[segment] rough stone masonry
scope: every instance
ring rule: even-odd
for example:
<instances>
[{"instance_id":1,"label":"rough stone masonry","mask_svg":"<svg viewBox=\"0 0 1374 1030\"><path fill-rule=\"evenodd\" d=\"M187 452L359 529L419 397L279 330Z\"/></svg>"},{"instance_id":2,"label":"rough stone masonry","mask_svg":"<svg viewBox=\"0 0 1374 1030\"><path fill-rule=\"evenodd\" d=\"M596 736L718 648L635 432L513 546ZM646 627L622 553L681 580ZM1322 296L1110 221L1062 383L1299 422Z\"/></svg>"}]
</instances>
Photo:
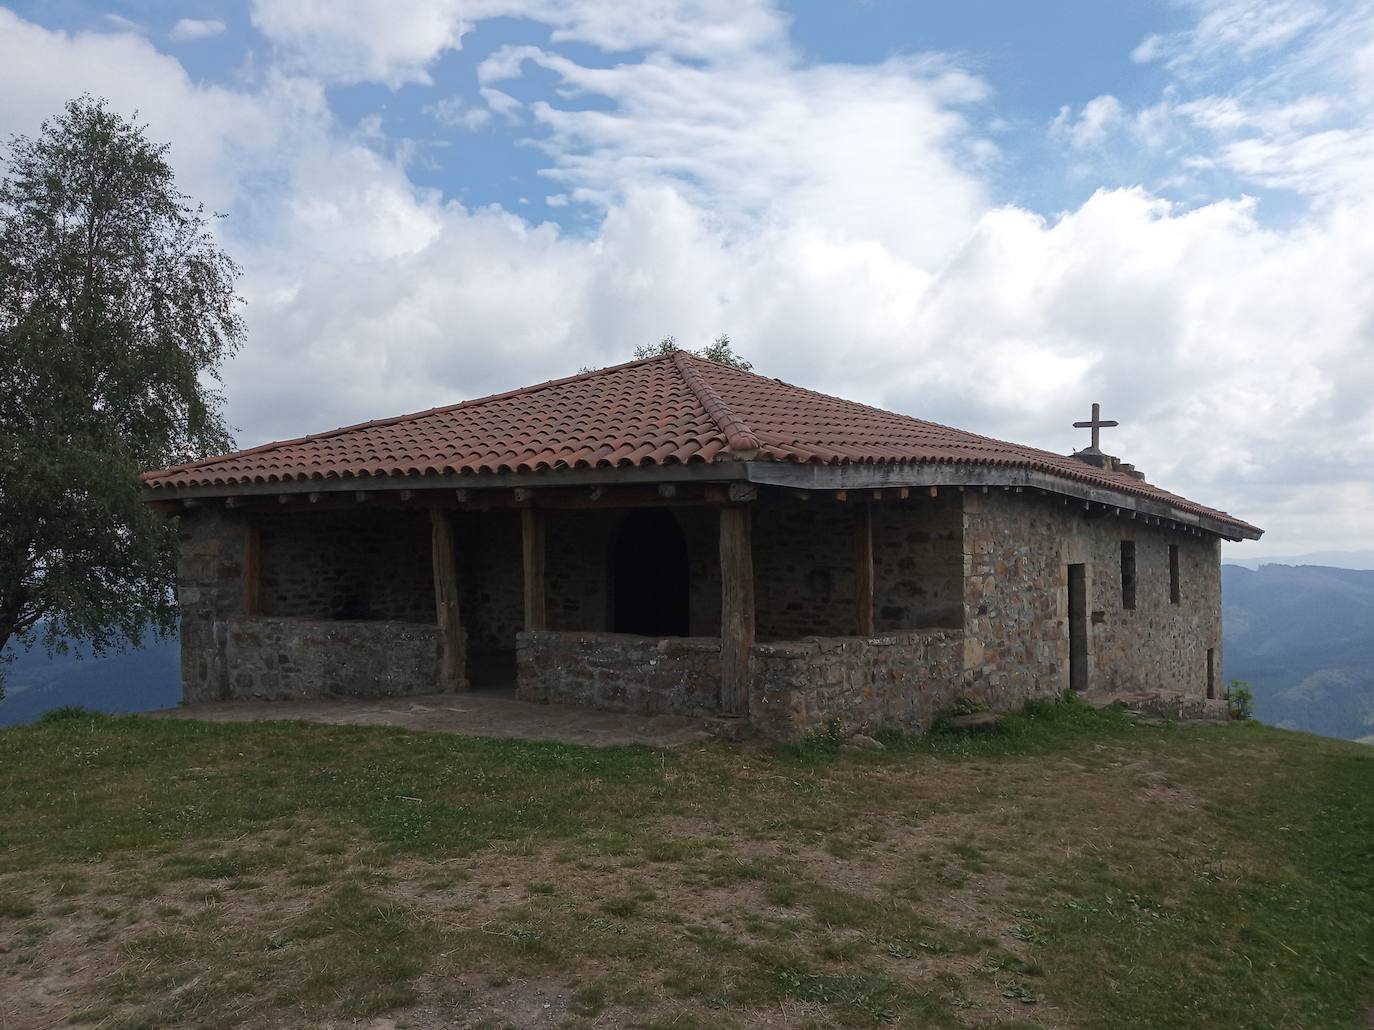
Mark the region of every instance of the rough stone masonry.
<instances>
[{"instance_id":1,"label":"rough stone masonry","mask_svg":"<svg viewBox=\"0 0 1374 1030\"><path fill-rule=\"evenodd\" d=\"M1092 694L1151 694L1186 715L1216 710L1221 679L1219 558L1217 541L1115 517L1085 518L1083 507L1049 496L970 490L883 507L874 520L875 632L867 637L844 632L852 615L851 505L766 497L754 509L759 638L750 650L750 719L771 736L793 736L839 723L848 731L927 728L940 708L963 696L1000 710L1069 688L1068 567L1078 564L1087 572L1087 681ZM440 642L434 622L427 537L415 515L403 512L330 513L315 520L205 508L183 515L180 588L186 702L239 697L263 699L429 693L436 689ZM522 632L510 585L519 573L519 537L492 512L466 523L472 556L462 562L465 622L487 650L510 647L519 697L635 712L707 715L717 712L720 671L718 584L710 523L690 511L682 521L693 551L690 617L700 636L659 639L610 632L607 597L614 587L606 555L615 538L616 520L580 512L554 523L548 580L559 590L557 625L545 631ZM251 526L258 525L263 567L259 615L246 614L243 598L244 557ZM1123 592L1122 542L1131 545L1130 597Z\"/></svg>"}]
</instances>

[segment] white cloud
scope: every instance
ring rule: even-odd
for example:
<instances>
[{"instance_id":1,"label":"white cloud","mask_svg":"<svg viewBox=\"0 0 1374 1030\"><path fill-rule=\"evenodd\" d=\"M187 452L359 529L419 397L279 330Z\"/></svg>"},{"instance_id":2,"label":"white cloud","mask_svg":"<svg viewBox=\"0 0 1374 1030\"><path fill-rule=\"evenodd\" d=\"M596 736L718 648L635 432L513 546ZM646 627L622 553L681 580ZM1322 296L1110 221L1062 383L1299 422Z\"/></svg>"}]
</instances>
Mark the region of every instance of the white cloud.
<instances>
[{"instance_id":1,"label":"white cloud","mask_svg":"<svg viewBox=\"0 0 1374 1030\"><path fill-rule=\"evenodd\" d=\"M1329 12L1319 0L1181 0L1181 6L1194 8L1198 21L1188 29L1167 35L1148 34L1130 54L1135 63L1145 63L1162 59L1172 69L1186 75L1204 74L1207 67L1222 59L1250 60L1262 57L1290 44L1329 20Z\"/></svg>"},{"instance_id":2,"label":"white cloud","mask_svg":"<svg viewBox=\"0 0 1374 1030\"><path fill-rule=\"evenodd\" d=\"M31 131L70 94L87 88L150 120L154 137L170 139L183 187L231 215L216 227L244 268L250 341L226 376L232 415L246 444L449 401L624 359L635 345L672 333L691 344L727 330L762 372L965 427L1066 451L1081 442L1069 425L1095 399L1123 423L1109 444L1158 482L1266 525L1280 551L1353 544L1374 533L1374 321L1365 302L1374 273L1374 202L1348 184L1325 187L1324 204L1268 229L1245 197L1182 209L1141 190L1104 190L1057 219L989 202L969 107L988 123L983 83L938 59L902 59L870 67L810 65L788 53L775 27L726 27L744 49L719 62L660 50L601 69L572 62L554 44L493 57L482 85L490 92L533 62L556 79L551 99L509 108L545 147L556 196L593 204L600 217L581 233L533 223L497 207L468 208L411 182L400 149L380 145L376 121L348 131L336 124L319 80L277 70L235 90L200 84L143 38L46 32L0 10L0 130ZM1196 152L1199 157L1312 176L1323 161L1354 169L1353 136L1311 151L1331 113L1276 104L1178 108L1211 93L1168 99L1150 116L1161 141L1183 131L1230 133L1279 146L1281 153ZM425 73L442 32L422 46L389 44L354 64L382 78ZM1105 102L1065 118L1065 136L1141 125ZM556 31L613 32L547 15ZM300 40L319 28L299 20Z\"/></svg>"},{"instance_id":3,"label":"white cloud","mask_svg":"<svg viewBox=\"0 0 1374 1030\"><path fill-rule=\"evenodd\" d=\"M1165 45L1165 40L1161 35L1152 33L1146 36L1130 53L1131 60L1135 63L1148 63L1159 57Z\"/></svg>"},{"instance_id":4,"label":"white cloud","mask_svg":"<svg viewBox=\"0 0 1374 1030\"><path fill-rule=\"evenodd\" d=\"M1123 109L1117 98L1111 95L1101 95L1086 103L1075 119L1069 106L1061 107L1050 127L1053 135L1067 141L1074 150L1083 150L1101 146L1123 121Z\"/></svg>"},{"instance_id":5,"label":"white cloud","mask_svg":"<svg viewBox=\"0 0 1374 1030\"><path fill-rule=\"evenodd\" d=\"M331 81L348 82L377 81L396 88L409 82L429 83L428 65L443 51L457 47L471 24L462 16L467 5L461 0L254 0L251 13L253 25L278 47L288 67Z\"/></svg>"},{"instance_id":6,"label":"white cloud","mask_svg":"<svg viewBox=\"0 0 1374 1030\"><path fill-rule=\"evenodd\" d=\"M446 51L460 48L462 39L477 20L506 16L537 21L552 28L552 42L584 42L608 51L651 49L693 59L725 60L769 47L784 48L787 19L767 0L596 0L253 0L252 22L276 46L289 67L335 82L378 82L395 88L408 83L430 83L429 67Z\"/></svg>"},{"instance_id":7,"label":"white cloud","mask_svg":"<svg viewBox=\"0 0 1374 1030\"><path fill-rule=\"evenodd\" d=\"M168 38L175 43L182 43L199 41L215 37L224 34L227 28L223 21L215 20L185 19L178 20L168 34Z\"/></svg>"},{"instance_id":8,"label":"white cloud","mask_svg":"<svg viewBox=\"0 0 1374 1030\"><path fill-rule=\"evenodd\" d=\"M659 54L641 63L587 68L551 52L528 47L499 51L482 66L480 77L485 84L515 76L523 62L533 62L559 76L559 90L576 99L589 95L611 101L612 108L574 109L536 101L529 113L549 134L542 142L553 164L546 174L576 199L605 207L619 203L629 190L667 182L733 230L746 233L757 226L798 224L837 237L879 241L896 253L935 262L963 238L986 203L983 185L970 168L978 143L958 107L984 98L983 83L936 60L895 59L876 66L797 67L770 56L718 64L687 64Z\"/></svg>"},{"instance_id":9,"label":"white cloud","mask_svg":"<svg viewBox=\"0 0 1374 1030\"><path fill-rule=\"evenodd\" d=\"M492 113L490 109L470 106L461 96L446 96L423 108L423 112L431 116L436 122L446 127L471 132L481 129L491 121Z\"/></svg>"}]
</instances>

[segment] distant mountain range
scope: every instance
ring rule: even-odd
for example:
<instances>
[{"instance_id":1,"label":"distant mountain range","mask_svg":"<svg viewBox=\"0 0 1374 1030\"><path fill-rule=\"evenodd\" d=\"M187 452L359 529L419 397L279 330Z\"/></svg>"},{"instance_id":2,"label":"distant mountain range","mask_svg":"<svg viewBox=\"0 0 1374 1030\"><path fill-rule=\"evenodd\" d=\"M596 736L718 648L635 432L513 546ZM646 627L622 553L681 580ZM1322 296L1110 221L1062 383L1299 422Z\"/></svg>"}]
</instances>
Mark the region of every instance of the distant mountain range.
<instances>
[{"instance_id":1,"label":"distant mountain range","mask_svg":"<svg viewBox=\"0 0 1374 1030\"><path fill-rule=\"evenodd\" d=\"M1272 564L1296 566L1320 566L1351 570L1374 570L1374 550L1333 550L1329 551L1312 552L1300 555L1268 557L1244 557L1234 558L1228 553L1224 553L1224 563L1255 570L1264 565Z\"/></svg>"},{"instance_id":2,"label":"distant mountain range","mask_svg":"<svg viewBox=\"0 0 1374 1030\"><path fill-rule=\"evenodd\" d=\"M180 702L180 660L177 640L153 640L140 649L95 658L87 648L75 647L65 655L48 656L41 648L13 652L14 659L3 666L5 697L0 702L0 726L18 725L33 721L47 710L72 705L113 713L144 711L175 706Z\"/></svg>"},{"instance_id":3,"label":"distant mountain range","mask_svg":"<svg viewBox=\"0 0 1374 1030\"><path fill-rule=\"evenodd\" d=\"M1250 681L1256 697L1256 715L1266 723L1347 739L1374 738L1374 571L1307 565L1262 564L1257 570L1229 563L1222 568L1225 630L1225 676ZM132 712L174 706L180 699L179 647L175 640L155 641L140 650L94 658L79 649L49 659L42 651L21 652L6 668L6 698L0 702L0 726L28 723L49 709L75 704L110 712Z\"/></svg>"},{"instance_id":4,"label":"distant mountain range","mask_svg":"<svg viewBox=\"0 0 1374 1030\"><path fill-rule=\"evenodd\" d=\"M1257 716L1266 723L1347 739L1374 738L1374 571L1307 565L1263 564L1256 570L1228 564L1223 566L1224 665L1225 677L1249 680L1255 691Z\"/></svg>"}]
</instances>

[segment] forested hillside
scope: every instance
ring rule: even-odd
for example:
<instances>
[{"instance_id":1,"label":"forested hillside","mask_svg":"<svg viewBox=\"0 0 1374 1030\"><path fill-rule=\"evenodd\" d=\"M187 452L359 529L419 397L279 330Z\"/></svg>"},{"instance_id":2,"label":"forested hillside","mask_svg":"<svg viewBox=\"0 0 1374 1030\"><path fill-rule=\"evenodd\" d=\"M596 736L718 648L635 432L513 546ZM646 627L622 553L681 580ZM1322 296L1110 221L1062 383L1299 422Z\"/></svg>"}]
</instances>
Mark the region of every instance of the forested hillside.
<instances>
[{"instance_id":1,"label":"forested hillside","mask_svg":"<svg viewBox=\"0 0 1374 1030\"><path fill-rule=\"evenodd\" d=\"M1255 689L1257 716L1266 723L1349 739L1374 736L1374 572L1317 566L1268 565L1254 571L1233 565L1223 566L1226 677L1248 680Z\"/></svg>"},{"instance_id":2,"label":"forested hillside","mask_svg":"<svg viewBox=\"0 0 1374 1030\"><path fill-rule=\"evenodd\" d=\"M73 705L111 713L136 712L175 706L180 700L179 646L176 640L153 640L140 649L94 658L87 649L75 647L67 653L50 657L41 649L15 652L14 660L4 665L5 697L0 702L0 727L29 723L51 709Z\"/></svg>"}]
</instances>

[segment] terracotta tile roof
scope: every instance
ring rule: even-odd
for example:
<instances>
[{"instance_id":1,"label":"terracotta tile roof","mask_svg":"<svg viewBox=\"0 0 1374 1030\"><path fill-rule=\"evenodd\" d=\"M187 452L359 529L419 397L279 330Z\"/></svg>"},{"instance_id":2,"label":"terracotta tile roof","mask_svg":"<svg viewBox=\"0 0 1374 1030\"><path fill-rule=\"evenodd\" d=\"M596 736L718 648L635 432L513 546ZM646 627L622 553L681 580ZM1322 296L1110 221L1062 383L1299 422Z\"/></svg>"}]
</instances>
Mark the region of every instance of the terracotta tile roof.
<instances>
[{"instance_id":1,"label":"terracotta tile roof","mask_svg":"<svg viewBox=\"0 0 1374 1030\"><path fill-rule=\"evenodd\" d=\"M1256 527L1117 471L1104 470L1068 456L989 438L804 389L677 352L425 411L265 445L142 475L148 488L211 487L344 478L521 472L584 468L689 464L728 459L822 464L931 463L1021 468L1154 500L1252 532Z\"/></svg>"}]
</instances>

